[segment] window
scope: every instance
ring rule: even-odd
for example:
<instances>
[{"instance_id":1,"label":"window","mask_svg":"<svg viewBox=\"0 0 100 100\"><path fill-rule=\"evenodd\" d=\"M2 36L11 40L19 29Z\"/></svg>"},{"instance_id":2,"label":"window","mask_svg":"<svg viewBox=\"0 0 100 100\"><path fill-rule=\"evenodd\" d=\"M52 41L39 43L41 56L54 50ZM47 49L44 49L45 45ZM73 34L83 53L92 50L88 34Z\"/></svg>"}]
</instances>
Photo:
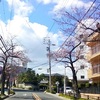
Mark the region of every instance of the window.
<instances>
[{"instance_id":1,"label":"window","mask_svg":"<svg viewBox=\"0 0 100 100\"><path fill-rule=\"evenodd\" d=\"M84 65L82 65L81 64L80 69L84 69Z\"/></svg>"},{"instance_id":2,"label":"window","mask_svg":"<svg viewBox=\"0 0 100 100\"><path fill-rule=\"evenodd\" d=\"M86 77L83 75L81 75L81 79L84 79Z\"/></svg>"},{"instance_id":3,"label":"window","mask_svg":"<svg viewBox=\"0 0 100 100\"><path fill-rule=\"evenodd\" d=\"M83 38L83 34L82 34L78 36L80 37L78 38Z\"/></svg>"},{"instance_id":4,"label":"window","mask_svg":"<svg viewBox=\"0 0 100 100\"><path fill-rule=\"evenodd\" d=\"M80 49L83 49L84 46L82 45L81 44Z\"/></svg>"},{"instance_id":5,"label":"window","mask_svg":"<svg viewBox=\"0 0 100 100\"><path fill-rule=\"evenodd\" d=\"M80 55L80 59L84 59L84 55Z\"/></svg>"}]
</instances>

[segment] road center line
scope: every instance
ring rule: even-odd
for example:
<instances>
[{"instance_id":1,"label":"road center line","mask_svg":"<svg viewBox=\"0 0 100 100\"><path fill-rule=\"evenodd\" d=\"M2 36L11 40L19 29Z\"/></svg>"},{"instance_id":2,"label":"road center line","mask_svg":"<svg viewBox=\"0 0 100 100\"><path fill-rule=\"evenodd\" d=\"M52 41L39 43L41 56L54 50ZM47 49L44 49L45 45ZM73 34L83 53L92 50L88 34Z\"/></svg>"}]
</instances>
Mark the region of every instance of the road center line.
<instances>
[{"instance_id":1,"label":"road center line","mask_svg":"<svg viewBox=\"0 0 100 100\"><path fill-rule=\"evenodd\" d=\"M35 100L43 100L35 93L33 93L33 98L34 96Z\"/></svg>"}]
</instances>

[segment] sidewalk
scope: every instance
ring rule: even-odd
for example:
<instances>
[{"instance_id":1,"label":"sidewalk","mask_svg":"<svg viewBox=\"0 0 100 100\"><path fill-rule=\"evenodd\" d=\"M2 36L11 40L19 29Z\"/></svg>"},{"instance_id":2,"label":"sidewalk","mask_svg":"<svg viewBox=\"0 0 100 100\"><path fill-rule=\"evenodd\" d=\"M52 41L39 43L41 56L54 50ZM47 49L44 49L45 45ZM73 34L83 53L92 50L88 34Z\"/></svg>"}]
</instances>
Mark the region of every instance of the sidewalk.
<instances>
[{"instance_id":1,"label":"sidewalk","mask_svg":"<svg viewBox=\"0 0 100 100\"><path fill-rule=\"evenodd\" d=\"M59 93L54 94L47 92L44 93L54 96L63 100L72 100L64 97L59 96Z\"/></svg>"}]
</instances>

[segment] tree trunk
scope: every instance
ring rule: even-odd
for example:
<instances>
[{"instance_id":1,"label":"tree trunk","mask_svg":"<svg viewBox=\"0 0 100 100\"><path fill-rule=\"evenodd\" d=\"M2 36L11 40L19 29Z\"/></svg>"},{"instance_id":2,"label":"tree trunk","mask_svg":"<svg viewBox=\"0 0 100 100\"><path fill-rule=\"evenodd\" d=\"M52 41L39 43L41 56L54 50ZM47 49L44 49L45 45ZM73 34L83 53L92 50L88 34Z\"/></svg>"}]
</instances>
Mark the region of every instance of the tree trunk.
<instances>
[{"instance_id":1,"label":"tree trunk","mask_svg":"<svg viewBox=\"0 0 100 100\"><path fill-rule=\"evenodd\" d=\"M8 92L8 96L10 93L10 76L8 79L8 88L7 86Z\"/></svg>"},{"instance_id":2,"label":"tree trunk","mask_svg":"<svg viewBox=\"0 0 100 100\"><path fill-rule=\"evenodd\" d=\"M4 95L4 94L5 90L4 92L5 84L5 79L6 77L5 70L7 62L7 58L6 58L3 68L2 72L1 83L1 94Z\"/></svg>"},{"instance_id":3,"label":"tree trunk","mask_svg":"<svg viewBox=\"0 0 100 100\"><path fill-rule=\"evenodd\" d=\"M73 72L73 87L75 91L74 97L77 99L78 98L80 98L80 93L78 87L78 85L76 73L74 69L72 70Z\"/></svg>"},{"instance_id":4,"label":"tree trunk","mask_svg":"<svg viewBox=\"0 0 100 100\"><path fill-rule=\"evenodd\" d=\"M1 94L4 95L4 91L5 83L5 67L3 67L2 75L1 80Z\"/></svg>"}]
</instances>

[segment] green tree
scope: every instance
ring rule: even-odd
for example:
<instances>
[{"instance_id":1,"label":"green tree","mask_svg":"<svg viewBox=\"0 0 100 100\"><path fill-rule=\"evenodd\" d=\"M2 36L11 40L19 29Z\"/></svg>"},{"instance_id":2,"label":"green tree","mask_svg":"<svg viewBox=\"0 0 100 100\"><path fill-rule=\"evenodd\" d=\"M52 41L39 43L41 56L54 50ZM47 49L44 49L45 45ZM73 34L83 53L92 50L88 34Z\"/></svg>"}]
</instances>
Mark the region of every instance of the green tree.
<instances>
[{"instance_id":1,"label":"green tree","mask_svg":"<svg viewBox=\"0 0 100 100\"><path fill-rule=\"evenodd\" d=\"M55 86L56 86L56 85L57 80L59 83L59 87L62 87L63 85L63 76L57 76L55 75L51 77L52 79L52 85Z\"/></svg>"},{"instance_id":2,"label":"green tree","mask_svg":"<svg viewBox=\"0 0 100 100\"><path fill-rule=\"evenodd\" d=\"M25 72L18 75L18 80L17 78L18 83L24 83L22 82L27 83L36 84L37 82L37 77L35 75L35 71L30 68L27 68L29 69Z\"/></svg>"}]
</instances>

